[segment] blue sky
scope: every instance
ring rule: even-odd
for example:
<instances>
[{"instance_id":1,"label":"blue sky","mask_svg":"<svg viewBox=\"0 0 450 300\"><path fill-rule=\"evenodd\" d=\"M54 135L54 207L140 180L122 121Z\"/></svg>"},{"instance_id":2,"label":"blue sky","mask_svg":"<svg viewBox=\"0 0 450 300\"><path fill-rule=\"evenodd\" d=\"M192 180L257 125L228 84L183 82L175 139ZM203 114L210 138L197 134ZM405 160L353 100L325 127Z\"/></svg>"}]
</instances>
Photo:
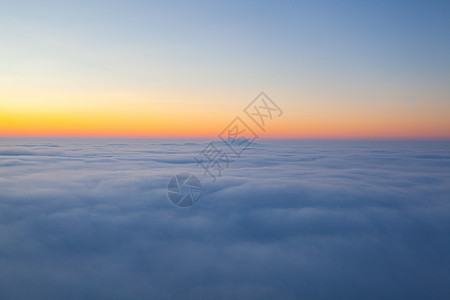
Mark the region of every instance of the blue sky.
<instances>
[{"instance_id":1,"label":"blue sky","mask_svg":"<svg viewBox=\"0 0 450 300\"><path fill-rule=\"evenodd\" d=\"M188 111L195 115L199 107L208 107L224 120L230 118L227 114L240 108L242 101L250 101L261 89L282 102L289 113L277 132L302 135L309 134L302 129L310 126L313 133L325 126L323 135L334 136L332 125L317 121L298 122L315 114L325 119L334 116L337 122L351 121L350 128L363 128L368 136L390 136L382 124L387 121L396 136L433 136L448 137L450 125L444 116L449 112L450 54L450 4L446 1L234 1L227 2L211 1L160 1L15 1L4 5L0 15L0 32L2 40L0 75L7 84L0 103L4 112L3 120L13 123L24 122L19 107L47 108L47 112L62 115L86 107L92 107L94 119L110 107L119 111L131 101L137 109L129 113L137 115L148 103L167 119L170 110ZM412 95L418 99L415 105L402 106L405 98ZM341 128L338 135L358 135L347 128ZM378 114L371 124L364 124L363 120L371 119L370 112ZM38 117L38 121L45 122L45 117Z\"/></svg>"}]
</instances>

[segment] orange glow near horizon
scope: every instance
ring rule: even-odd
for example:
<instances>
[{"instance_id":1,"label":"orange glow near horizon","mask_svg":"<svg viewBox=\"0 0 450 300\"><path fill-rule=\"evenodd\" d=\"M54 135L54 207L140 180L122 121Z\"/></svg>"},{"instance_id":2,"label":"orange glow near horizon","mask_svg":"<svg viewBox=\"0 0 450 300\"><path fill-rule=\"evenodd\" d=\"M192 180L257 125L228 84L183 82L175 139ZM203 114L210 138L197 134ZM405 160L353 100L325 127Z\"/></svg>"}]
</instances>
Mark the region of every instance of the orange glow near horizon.
<instances>
[{"instance_id":1,"label":"orange glow near horizon","mask_svg":"<svg viewBox=\"0 0 450 300\"><path fill-rule=\"evenodd\" d=\"M147 137L166 138L207 138L216 137L229 123L234 117L231 113L221 114L217 111L207 114L203 112L191 113L187 115L180 111L164 112L109 112L104 114L92 112L78 112L74 111L58 114L47 112L32 113L24 112L13 114L1 113L0 126L0 136L7 137L118 137L143 138ZM298 118L289 115L273 121L264 133L244 115L240 114L244 121L262 138L294 138L317 139L409 139L448 139L450 135L441 122L449 123L443 119L432 122L427 118L415 123L407 118L403 120L385 120L382 124L375 118L362 121L355 117L351 119L345 116L326 119L305 116Z\"/></svg>"},{"instance_id":2,"label":"orange glow near horizon","mask_svg":"<svg viewBox=\"0 0 450 300\"><path fill-rule=\"evenodd\" d=\"M23 92L16 88L4 99L9 101L0 101L0 136L7 137L119 137L142 138L148 137L171 138L215 138L236 116L240 116L261 138L347 139L450 139L450 119L447 114L448 105L440 104L434 107L428 105L425 101L421 103L379 103L375 101L363 103L353 101L345 102L338 98L333 101L346 104L338 106L327 99L317 99L312 94L284 100L279 95L275 100L283 108L284 114L268 123L266 132L262 132L242 111L251 98L246 101L228 101L225 96L209 95L202 98L186 98L179 95L157 95L153 97L144 93L103 93L90 98L82 97L87 92L60 91L51 93L47 90L38 90ZM304 103L298 103L298 99L311 99ZM60 97L65 101L57 101ZM84 101L77 101L78 97Z\"/></svg>"}]
</instances>

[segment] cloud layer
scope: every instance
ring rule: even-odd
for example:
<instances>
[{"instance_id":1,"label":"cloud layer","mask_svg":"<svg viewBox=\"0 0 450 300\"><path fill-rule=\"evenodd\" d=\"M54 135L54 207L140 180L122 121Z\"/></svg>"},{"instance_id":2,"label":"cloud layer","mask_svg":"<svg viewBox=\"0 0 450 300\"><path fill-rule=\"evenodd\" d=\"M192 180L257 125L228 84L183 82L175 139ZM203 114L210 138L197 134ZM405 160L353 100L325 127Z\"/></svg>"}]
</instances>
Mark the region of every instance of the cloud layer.
<instances>
[{"instance_id":1,"label":"cloud layer","mask_svg":"<svg viewBox=\"0 0 450 300\"><path fill-rule=\"evenodd\" d=\"M444 299L450 292L450 217L450 142L261 141L257 141L238 158L234 156L230 166L214 183L197 167L193 158L210 141L152 140L74 140L0 139L0 299L173 299L177 298L198 299L382 299ZM172 176L183 172L193 173L203 182L203 196L194 207L179 209L167 200L167 184Z\"/></svg>"}]
</instances>

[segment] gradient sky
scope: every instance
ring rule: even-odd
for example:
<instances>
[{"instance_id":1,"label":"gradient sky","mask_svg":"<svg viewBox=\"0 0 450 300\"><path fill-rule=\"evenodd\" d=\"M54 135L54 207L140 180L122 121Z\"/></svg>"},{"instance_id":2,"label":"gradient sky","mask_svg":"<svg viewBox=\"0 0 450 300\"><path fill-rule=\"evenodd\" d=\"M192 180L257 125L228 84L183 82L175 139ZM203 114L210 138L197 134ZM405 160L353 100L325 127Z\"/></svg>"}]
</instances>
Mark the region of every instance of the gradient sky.
<instances>
[{"instance_id":1,"label":"gradient sky","mask_svg":"<svg viewBox=\"0 0 450 300\"><path fill-rule=\"evenodd\" d=\"M216 136L261 91L265 91L284 111L283 117L271 123L265 137L331 138L450 138L450 1L282 1L9 1L0 5L0 136Z\"/></svg>"}]
</instances>

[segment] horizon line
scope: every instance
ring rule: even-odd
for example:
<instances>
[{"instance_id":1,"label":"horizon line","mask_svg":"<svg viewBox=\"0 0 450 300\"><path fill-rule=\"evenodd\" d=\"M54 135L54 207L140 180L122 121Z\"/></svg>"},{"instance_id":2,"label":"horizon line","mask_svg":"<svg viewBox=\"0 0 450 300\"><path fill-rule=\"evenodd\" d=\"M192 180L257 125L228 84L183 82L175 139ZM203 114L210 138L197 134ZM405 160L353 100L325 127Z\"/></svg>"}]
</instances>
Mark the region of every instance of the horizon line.
<instances>
[{"instance_id":1,"label":"horizon line","mask_svg":"<svg viewBox=\"0 0 450 300\"><path fill-rule=\"evenodd\" d=\"M450 136L280 136L269 135L265 136L259 136L256 140L320 140L365 141L450 141ZM7 138L18 139L22 138L37 139L181 139L190 139L197 140L216 139L220 137L211 135L206 136L190 135L183 136L177 135L169 135L165 136L161 135L0 135L0 139L9 139Z\"/></svg>"}]
</instances>

